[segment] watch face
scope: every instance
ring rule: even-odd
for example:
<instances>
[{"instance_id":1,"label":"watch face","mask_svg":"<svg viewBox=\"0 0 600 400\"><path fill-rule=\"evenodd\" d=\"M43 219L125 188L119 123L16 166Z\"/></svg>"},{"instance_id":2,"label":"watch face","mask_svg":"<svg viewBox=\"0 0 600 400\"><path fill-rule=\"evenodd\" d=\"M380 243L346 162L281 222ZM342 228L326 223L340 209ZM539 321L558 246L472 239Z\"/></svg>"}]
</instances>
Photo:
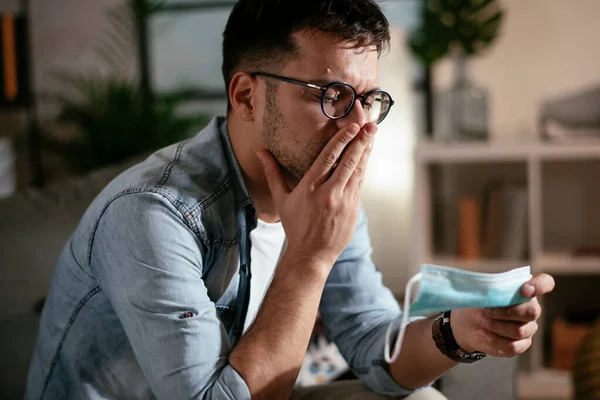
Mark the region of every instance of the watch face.
<instances>
[{"instance_id":1,"label":"watch face","mask_svg":"<svg viewBox=\"0 0 600 400\"><path fill-rule=\"evenodd\" d=\"M465 352L463 349L460 348L456 350L456 352L462 359L469 360L479 360L485 357L486 355L487 354L477 351L470 353Z\"/></svg>"}]
</instances>

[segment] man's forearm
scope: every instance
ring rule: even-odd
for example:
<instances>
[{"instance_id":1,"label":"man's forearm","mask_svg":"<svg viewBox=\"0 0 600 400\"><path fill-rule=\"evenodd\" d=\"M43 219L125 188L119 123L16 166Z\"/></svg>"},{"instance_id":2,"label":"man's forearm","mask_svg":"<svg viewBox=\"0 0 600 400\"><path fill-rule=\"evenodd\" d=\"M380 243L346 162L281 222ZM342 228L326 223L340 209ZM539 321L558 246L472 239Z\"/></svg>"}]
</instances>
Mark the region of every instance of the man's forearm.
<instances>
[{"instance_id":1,"label":"man's forearm","mask_svg":"<svg viewBox=\"0 0 600 400\"><path fill-rule=\"evenodd\" d=\"M246 381L253 399L272 398L287 398L291 393L304 357L316 318L319 303L327 276L318 270L328 269L289 259L284 255L281 260L255 320L249 329L232 351L229 357L229 363Z\"/></svg>"},{"instance_id":2,"label":"man's forearm","mask_svg":"<svg viewBox=\"0 0 600 400\"><path fill-rule=\"evenodd\" d=\"M458 363L441 353L436 346L432 336L432 329L433 317L413 322L407 328L401 351L397 360L389 366L391 374L399 384L408 389L416 389L431 383L437 379Z\"/></svg>"}]
</instances>

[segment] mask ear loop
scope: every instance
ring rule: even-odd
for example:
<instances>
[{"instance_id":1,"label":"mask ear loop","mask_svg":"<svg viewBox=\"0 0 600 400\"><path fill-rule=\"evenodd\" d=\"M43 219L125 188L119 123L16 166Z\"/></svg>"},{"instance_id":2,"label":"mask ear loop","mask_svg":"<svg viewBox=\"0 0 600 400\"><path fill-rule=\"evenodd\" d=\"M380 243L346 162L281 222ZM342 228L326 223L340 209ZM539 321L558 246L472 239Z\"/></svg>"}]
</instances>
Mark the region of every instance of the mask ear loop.
<instances>
[{"instance_id":1,"label":"mask ear loop","mask_svg":"<svg viewBox=\"0 0 600 400\"><path fill-rule=\"evenodd\" d=\"M391 333L393 329L394 320L390 323L386 333L386 338L384 350L384 357L386 362L390 364L396 361L400 352L402 343L408 323L411 301L411 295L413 287L421 278L421 273L418 273L409 280L406 287L401 326L394 346L394 350L392 355L390 355L390 351Z\"/></svg>"}]
</instances>

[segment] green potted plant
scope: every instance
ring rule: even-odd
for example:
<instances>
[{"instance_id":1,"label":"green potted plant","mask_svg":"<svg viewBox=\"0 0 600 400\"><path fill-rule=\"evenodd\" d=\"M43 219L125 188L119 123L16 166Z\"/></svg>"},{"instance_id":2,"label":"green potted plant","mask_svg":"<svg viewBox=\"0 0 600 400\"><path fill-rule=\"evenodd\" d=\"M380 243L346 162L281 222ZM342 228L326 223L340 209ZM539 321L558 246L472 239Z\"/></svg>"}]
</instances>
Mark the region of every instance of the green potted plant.
<instances>
[{"instance_id":1,"label":"green potted plant","mask_svg":"<svg viewBox=\"0 0 600 400\"><path fill-rule=\"evenodd\" d=\"M72 168L77 172L85 171L104 165L118 162L147 153L189 137L210 122L210 116L203 114L182 114L179 107L199 91L193 88L185 88L158 96L149 96L135 76L135 71L129 63L139 44L137 28L161 2L153 0L129 0L118 8L109 10L107 14L111 29L97 42L94 48L101 70L85 73L66 71L54 72L53 77L63 88L60 94L51 95L60 108L57 121L61 124L71 124L81 133L81 139L61 146L63 153L68 152Z\"/></svg>"},{"instance_id":2,"label":"green potted plant","mask_svg":"<svg viewBox=\"0 0 600 400\"><path fill-rule=\"evenodd\" d=\"M424 0L421 9L421 24L409 37L409 46L416 58L428 69L440 60L448 56L454 58L455 76L453 86L445 98L440 99L443 104L436 109L449 116L443 126L438 126L435 131L444 131L454 138L487 138L488 92L473 86L468 73L468 59L481 54L500 36L500 28L505 14L497 0Z\"/></svg>"}]
</instances>

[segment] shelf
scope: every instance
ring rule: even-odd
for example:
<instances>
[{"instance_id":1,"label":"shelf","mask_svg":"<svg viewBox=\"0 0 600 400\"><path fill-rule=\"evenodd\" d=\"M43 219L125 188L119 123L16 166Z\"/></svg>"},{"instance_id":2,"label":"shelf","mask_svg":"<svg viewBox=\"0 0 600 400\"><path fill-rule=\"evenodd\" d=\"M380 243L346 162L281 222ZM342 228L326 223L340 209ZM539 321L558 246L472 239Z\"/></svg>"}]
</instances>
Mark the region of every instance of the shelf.
<instances>
[{"instance_id":1,"label":"shelf","mask_svg":"<svg viewBox=\"0 0 600 400\"><path fill-rule=\"evenodd\" d=\"M536 148L537 154L541 160L577 160L596 159L600 158L600 141L596 140L592 140L586 143L579 142L573 143L549 143L543 144Z\"/></svg>"},{"instance_id":2,"label":"shelf","mask_svg":"<svg viewBox=\"0 0 600 400\"><path fill-rule=\"evenodd\" d=\"M543 271L559 278L560 283L552 294L544 298L542 322L530 349L524 356L527 365L534 369L530 372L521 372L518 376L518 399L523 400L570 400L573 390L569 372L543 368L551 327L543 321L564 312L585 312L587 307L586 297L597 297L595 279L600 277L600 255L576 256L571 250L578 246L598 244L600 234L593 223L599 216L600 188L597 184L600 161L600 140L562 142L544 142L536 139L527 141L491 140L487 142L444 143L432 141L419 141L414 150L415 176L414 222L415 229L412 260L480 272L500 272L531 264L533 276ZM460 196L483 196L488 184L493 180L524 182L527 189L527 226L518 232L523 234L527 249L526 259L485 259L465 261L455 254L459 241ZM419 265L413 261L410 272L418 272ZM504 218L508 218L508 214L499 214Z\"/></svg>"},{"instance_id":3,"label":"shelf","mask_svg":"<svg viewBox=\"0 0 600 400\"><path fill-rule=\"evenodd\" d=\"M600 275L600 257L575 257L565 252L547 252L536 258L532 263L530 260L518 259L513 260L507 259L495 259L463 260L459 258L450 256L437 256L424 258L424 263L458 268L472 271L485 272L501 272L524 266L532 265L535 273L544 272L558 275L563 274L592 275L596 274Z\"/></svg>"},{"instance_id":4,"label":"shelf","mask_svg":"<svg viewBox=\"0 0 600 400\"><path fill-rule=\"evenodd\" d=\"M519 372L517 384L518 386L518 396L519 400L539 399L550 400L566 400L571 399L573 390L569 371L542 369L542 370L531 372Z\"/></svg>"},{"instance_id":5,"label":"shelf","mask_svg":"<svg viewBox=\"0 0 600 400\"><path fill-rule=\"evenodd\" d=\"M446 144L429 141L423 141L418 143L415 154L417 159L422 162L474 162L507 161L526 161L531 152L531 146L509 143L496 144L492 142L456 143Z\"/></svg>"},{"instance_id":6,"label":"shelf","mask_svg":"<svg viewBox=\"0 0 600 400\"><path fill-rule=\"evenodd\" d=\"M504 272L516 268L529 265L529 261L527 260L486 259L474 260L462 260L455 257L436 256L434 257L426 258L425 263L456 268L478 272L484 272L493 273Z\"/></svg>"},{"instance_id":7,"label":"shelf","mask_svg":"<svg viewBox=\"0 0 600 400\"><path fill-rule=\"evenodd\" d=\"M416 159L421 162L450 163L462 163L511 162L520 161L524 162L530 159L549 160L575 160L600 159L600 140L594 140L589 142L557 143L550 143L530 141L518 142L514 141L496 142L444 143L432 141L422 141L418 143L415 152Z\"/></svg>"},{"instance_id":8,"label":"shelf","mask_svg":"<svg viewBox=\"0 0 600 400\"><path fill-rule=\"evenodd\" d=\"M600 257L575 257L566 252L546 252L536 258L533 264L536 272L543 272L555 274L578 274L583 275L600 274Z\"/></svg>"}]
</instances>

